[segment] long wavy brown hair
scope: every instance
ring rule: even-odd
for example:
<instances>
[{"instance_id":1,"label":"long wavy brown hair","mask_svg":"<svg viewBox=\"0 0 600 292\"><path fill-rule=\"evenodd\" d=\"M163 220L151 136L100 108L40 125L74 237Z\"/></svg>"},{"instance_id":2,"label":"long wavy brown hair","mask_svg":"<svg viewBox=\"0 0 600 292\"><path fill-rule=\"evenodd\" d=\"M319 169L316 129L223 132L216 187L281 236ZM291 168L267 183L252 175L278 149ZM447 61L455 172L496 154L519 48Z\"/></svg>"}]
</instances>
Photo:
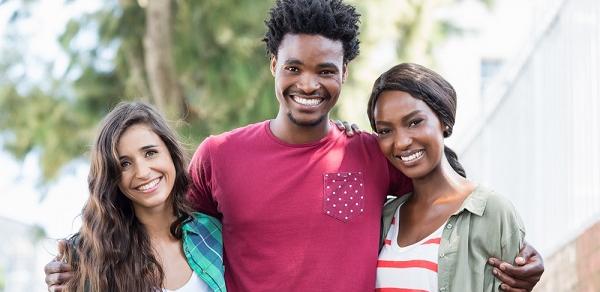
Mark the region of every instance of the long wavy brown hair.
<instances>
[{"instance_id":1,"label":"long wavy brown hair","mask_svg":"<svg viewBox=\"0 0 600 292\"><path fill-rule=\"evenodd\" d=\"M182 235L181 226L191 218L191 212L185 199L189 181L185 167L186 159L176 136L162 116L150 105L138 102L119 103L104 119L91 152L91 164L88 177L89 197L82 210L82 225L80 231L69 239L68 244L67 260L73 267L74 276L67 284L67 291L160 291L164 274L163 270L153 251L148 234L143 224L136 217L131 201L120 191L118 184L121 173L116 147L120 137L128 127L138 124L144 124L150 127L165 143L175 165L176 175L170 198L176 220L170 225L170 233L180 240Z\"/></svg>"}]
</instances>

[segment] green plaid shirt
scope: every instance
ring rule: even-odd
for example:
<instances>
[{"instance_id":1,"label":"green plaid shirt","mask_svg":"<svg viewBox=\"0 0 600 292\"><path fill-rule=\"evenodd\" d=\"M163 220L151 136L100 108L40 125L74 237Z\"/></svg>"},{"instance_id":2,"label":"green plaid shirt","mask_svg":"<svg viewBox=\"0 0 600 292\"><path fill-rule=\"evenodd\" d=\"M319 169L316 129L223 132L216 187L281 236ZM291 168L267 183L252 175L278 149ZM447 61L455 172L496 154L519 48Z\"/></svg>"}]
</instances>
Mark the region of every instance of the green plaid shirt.
<instances>
[{"instance_id":1,"label":"green plaid shirt","mask_svg":"<svg viewBox=\"0 0 600 292\"><path fill-rule=\"evenodd\" d=\"M192 269L213 291L222 292L226 291L224 276L223 253L222 226L218 219L201 213L193 213L194 219L183 225L183 249L189 265Z\"/></svg>"}]
</instances>

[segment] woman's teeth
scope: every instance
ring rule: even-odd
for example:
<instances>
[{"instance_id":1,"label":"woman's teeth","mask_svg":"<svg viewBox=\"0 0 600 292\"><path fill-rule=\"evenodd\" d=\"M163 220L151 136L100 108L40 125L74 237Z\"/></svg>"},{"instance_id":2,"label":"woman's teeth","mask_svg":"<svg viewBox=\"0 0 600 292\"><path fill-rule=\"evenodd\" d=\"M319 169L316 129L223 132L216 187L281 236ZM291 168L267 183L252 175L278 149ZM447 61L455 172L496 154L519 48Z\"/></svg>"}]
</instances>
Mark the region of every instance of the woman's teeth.
<instances>
[{"instance_id":1,"label":"woman's teeth","mask_svg":"<svg viewBox=\"0 0 600 292\"><path fill-rule=\"evenodd\" d=\"M153 188L159 183L160 179L161 178L156 178L148 183L138 187L136 188L141 191L146 191Z\"/></svg>"},{"instance_id":2,"label":"woman's teeth","mask_svg":"<svg viewBox=\"0 0 600 292\"><path fill-rule=\"evenodd\" d=\"M422 150L419 151L414 153L410 155L404 156L401 155L400 157L403 162L410 162L418 159L422 157L424 153L424 151Z\"/></svg>"}]
</instances>

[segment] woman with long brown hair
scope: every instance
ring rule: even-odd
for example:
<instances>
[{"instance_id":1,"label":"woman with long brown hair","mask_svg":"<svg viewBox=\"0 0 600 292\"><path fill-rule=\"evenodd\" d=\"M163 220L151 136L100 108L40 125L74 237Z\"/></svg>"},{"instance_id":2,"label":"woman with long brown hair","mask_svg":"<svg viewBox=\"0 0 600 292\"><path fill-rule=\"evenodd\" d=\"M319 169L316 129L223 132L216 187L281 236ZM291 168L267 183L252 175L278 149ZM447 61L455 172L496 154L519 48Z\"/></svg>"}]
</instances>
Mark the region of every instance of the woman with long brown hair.
<instances>
[{"instance_id":1,"label":"woman with long brown hair","mask_svg":"<svg viewBox=\"0 0 600 292\"><path fill-rule=\"evenodd\" d=\"M132 102L120 104L104 118L91 153L91 164L88 180L90 195L82 211L82 226L79 232L68 240L66 261L72 266L73 276L66 284L66 291L225 291L223 273L221 225L217 219L200 213L192 213L185 200L188 183L184 154L174 133L156 110L144 103Z\"/></svg>"}]
</instances>

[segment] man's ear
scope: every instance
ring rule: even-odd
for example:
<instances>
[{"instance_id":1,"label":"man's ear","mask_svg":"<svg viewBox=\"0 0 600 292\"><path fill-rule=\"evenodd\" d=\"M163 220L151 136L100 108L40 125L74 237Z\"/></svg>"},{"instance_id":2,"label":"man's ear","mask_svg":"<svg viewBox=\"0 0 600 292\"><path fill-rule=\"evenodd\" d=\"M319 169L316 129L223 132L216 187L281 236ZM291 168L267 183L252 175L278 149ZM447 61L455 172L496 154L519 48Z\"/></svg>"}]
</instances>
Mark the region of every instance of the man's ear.
<instances>
[{"instance_id":1,"label":"man's ear","mask_svg":"<svg viewBox=\"0 0 600 292\"><path fill-rule=\"evenodd\" d=\"M272 74L273 77L275 77L276 68L277 64L277 57L275 55L271 54L270 61L270 70Z\"/></svg>"},{"instance_id":2,"label":"man's ear","mask_svg":"<svg viewBox=\"0 0 600 292\"><path fill-rule=\"evenodd\" d=\"M344 63L342 69L342 83L343 83L347 80L348 74L348 63Z\"/></svg>"}]
</instances>

